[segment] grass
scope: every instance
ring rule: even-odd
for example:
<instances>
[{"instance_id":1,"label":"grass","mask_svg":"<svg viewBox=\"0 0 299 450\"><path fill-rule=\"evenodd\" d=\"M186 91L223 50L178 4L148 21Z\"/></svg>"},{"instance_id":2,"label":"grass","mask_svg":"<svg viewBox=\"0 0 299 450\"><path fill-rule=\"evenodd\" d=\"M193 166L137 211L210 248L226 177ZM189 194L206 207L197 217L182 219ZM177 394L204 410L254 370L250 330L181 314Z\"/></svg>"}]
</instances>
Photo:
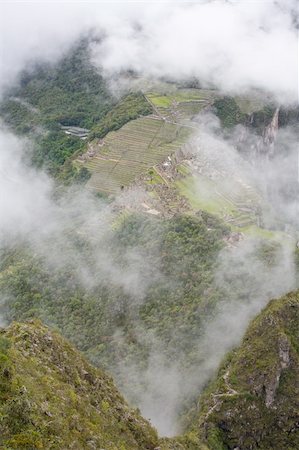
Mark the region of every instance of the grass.
<instances>
[{"instance_id":1,"label":"grass","mask_svg":"<svg viewBox=\"0 0 299 450\"><path fill-rule=\"evenodd\" d=\"M193 176L188 176L180 180L175 183L182 195L183 195L188 199L193 209L197 210L201 209L213 214L221 216L224 214L232 213L233 209L231 205L218 195L215 193L216 185L213 181L205 177L201 176L195 179Z\"/></svg>"},{"instance_id":2,"label":"grass","mask_svg":"<svg viewBox=\"0 0 299 450\"><path fill-rule=\"evenodd\" d=\"M164 180L163 179L158 173L155 168L155 166L148 171L148 175L149 179L146 182L146 184L150 185L154 185L165 184Z\"/></svg>"},{"instance_id":3,"label":"grass","mask_svg":"<svg viewBox=\"0 0 299 450\"><path fill-rule=\"evenodd\" d=\"M147 96L155 106L163 108L167 108L171 105L172 101L171 97L166 95L163 95L147 94Z\"/></svg>"},{"instance_id":4,"label":"grass","mask_svg":"<svg viewBox=\"0 0 299 450\"><path fill-rule=\"evenodd\" d=\"M177 166L177 170L179 174L186 176L190 175L190 169L186 164L182 163Z\"/></svg>"},{"instance_id":5,"label":"grass","mask_svg":"<svg viewBox=\"0 0 299 450\"><path fill-rule=\"evenodd\" d=\"M193 89L182 89L174 88L174 89L162 92L156 91L146 93L146 97L156 110L157 113L163 117L169 118L176 122L181 122L192 119L196 115L206 106L212 102L215 97L215 93L209 90Z\"/></svg>"},{"instance_id":6,"label":"grass","mask_svg":"<svg viewBox=\"0 0 299 450\"><path fill-rule=\"evenodd\" d=\"M112 194L115 194L123 188L133 182L136 177L147 171L152 167L164 161L167 156L177 151L186 141L191 134L191 130L185 127L149 117L143 117L129 122L120 129L116 131L108 133L104 140L104 145L97 145L95 140L93 143L96 153L93 158L88 158L84 163L78 159L74 162L77 166L85 167L91 172L91 177L87 184L87 187L98 192L104 191ZM150 184L161 183L161 178L154 170Z\"/></svg>"},{"instance_id":7,"label":"grass","mask_svg":"<svg viewBox=\"0 0 299 450\"><path fill-rule=\"evenodd\" d=\"M113 223L112 224L112 228L115 232L116 231L121 228L125 224L126 220L130 217L131 214L129 210L125 209L123 209L116 217Z\"/></svg>"},{"instance_id":8,"label":"grass","mask_svg":"<svg viewBox=\"0 0 299 450\"><path fill-rule=\"evenodd\" d=\"M214 215L223 220L234 230L238 231L241 229L248 232L248 234L253 233L260 229L257 225L257 217L254 209L258 204L258 198L255 193L251 191L242 190L242 186L237 186L236 190L226 190L220 181L219 183L207 177L200 175L193 176L188 174L188 168L184 169L187 175L175 182L180 194L187 198L191 206L195 211L202 210ZM265 230L260 232L261 235L271 235L272 233Z\"/></svg>"},{"instance_id":9,"label":"grass","mask_svg":"<svg viewBox=\"0 0 299 450\"><path fill-rule=\"evenodd\" d=\"M215 96L214 92L209 90L195 89L177 89L175 92L171 92L163 94L157 92L147 93L146 95L154 105L158 107L167 108L174 102L178 102L178 103L182 102L203 101L208 101L214 98Z\"/></svg>"},{"instance_id":10,"label":"grass","mask_svg":"<svg viewBox=\"0 0 299 450\"><path fill-rule=\"evenodd\" d=\"M89 365L80 354L56 333L52 333L36 321L23 324L13 323L0 337L0 355L5 356L5 362L0 362L0 378L0 446L2 450L19 449L48 449L75 448L90 448L90 443L94 443L92 448L104 448L112 450L137 450L154 448L158 442L155 430L133 410L128 407L108 376L100 370Z\"/></svg>"},{"instance_id":11,"label":"grass","mask_svg":"<svg viewBox=\"0 0 299 450\"><path fill-rule=\"evenodd\" d=\"M295 242L293 237L284 232L280 231L269 230L264 228L259 227L256 225L250 225L252 226L244 227L241 231L247 235L254 237L258 237L280 242L288 243L293 249L296 242ZM234 232L234 227L232 227L232 228ZM235 230L237 231L237 227Z\"/></svg>"}]
</instances>

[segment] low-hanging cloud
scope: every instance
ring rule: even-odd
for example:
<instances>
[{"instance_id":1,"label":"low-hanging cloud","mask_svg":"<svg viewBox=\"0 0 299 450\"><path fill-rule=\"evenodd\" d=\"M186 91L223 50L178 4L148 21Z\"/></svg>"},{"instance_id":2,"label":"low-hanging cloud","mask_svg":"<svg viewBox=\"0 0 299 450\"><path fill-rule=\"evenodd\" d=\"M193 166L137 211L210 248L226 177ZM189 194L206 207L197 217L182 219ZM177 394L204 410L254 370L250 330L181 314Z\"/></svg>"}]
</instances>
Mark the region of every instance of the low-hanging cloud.
<instances>
[{"instance_id":1,"label":"low-hanging cloud","mask_svg":"<svg viewBox=\"0 0 299 450\"><path fill-rule=\"evenodd\" d=\"M37 170L28 165L24 157L28 152L28 148L32 145L29 140L20 139L4 128L1 128L0 136L0 248L4 246L11 247L26 243L33 249L36 254L42 257L48 270L52 268L63 268L71 263L75 278L87 289L99 283L112 283L120 287L133 298L142 299L148 285L159 277L159 272L149 266L146 260L146 256L142 249L133 248L124 253L122 263L116 261L110 251L109 240L113 231L113 224L118 211L123 205L128 204L142 194L138 192L128 192L121 194L117 201L113 206L101 201L88 191L75 186L60 192L54 182L41 170ZM91 260L75 245L75 236L82 239L92 249Z\"/></svg>"},{"instance_id":2,"label":"low-hanging cloud","mask_svg":"<svg viewBox=\"0 0 299 450\"><path fill-rule=\"evenodd\" d=\"M37 230L41 230L48 223L47 219L51 216L52 210L50 199L50 194L53 184L46 175L26 166L23 160L23 151L26 144L9 132L2 129L0 132L0 212L1 219L0 224L0 242L8 235L17 236L20 232L24 235L29 234Z\"/></svg>"},{"instance_id":3,"label":"low-hanging cloud","mask_svg":"<svg viewBox=\"0 0 299 450\"><path fill-rule=\"evenodd\" d=\"M283 9L274 2L230 2L216 1L197 4L167 5L158 10L154 8L145 9L144 14L134 22L126 22L110 32L102 44L95 49L96 60L110 73L123 69L132 69L142 74L183 80L192 77L199 79L206 86L213 85L228 92L240 92L250 88L259 88L270 92L283 101L293 101L297 99L298 74L297 69L298 46L297 37L288 5Z\"/></svg>"},{"instance_id":4,"label":"low-hanging cloud","mask_svg":"<svg viewBox=\"0 0 299 450\"><path fill-rule=\"evenodd\" d=\"M190 3L169 2L160 4L139 2L99 3L41 3L1 3L2 20L0 44L2 87L13 79L24 65L37 59L53 61L60 57L76 38L92 29L101 39L92 45L93 62L109 77L120 71L132 70L146 77L166 77L176 80L197 79L204 85L217 87L228 93L238 93L251 88L266 90L281 102L292 103L298 101L298 47L296 23L298 14L295 1L289 0L282 5L275 1L259 2L228 2L219 0Z\"/></svg>"},{"instance_id":5,"label":"low-hanging cloud","mask_svg":"<svg viewBox=\"0 0 299 450\"><path fill-rule=\"evenodd\" d=\"M249 234L239 233L239 239L232 245L227 246L219 253L213 280L209 288L218 292L219 298L211 316L205 317L200 339L190 336L187 349L197 355L194 362L190 364L188 357L177 350L175 360L167 360L165 343L152 334L136 333L141 345L144 340L151 348L146 366L141 370L134 360L119 362L117 369L123 379L132 380L135 387L133 394L129 385L123 387L126 395L137 403L145 417L149 418L162 434L170 436L181 432L180 417L185 403L197 397L216 372L225 354L239 344L250 322L272 298L276 298L296 288L296 270L294 262L296 231L299 225L297 212L298 208L298 192L290 193L289 186L298 185L296 169L298 160L296 141L296 136L293 129L286 128L278 132L274 155L271 159L252 151L250 160L245 150L248 141L257 145L262 138L248 131L247 140L241 143L239 137L243 134L239 127L228 136L222 132L218 118L209 113L205 113L198 118L199 133L191 139L192 156L190 167L193 171L195 194L200 198L213 194L213 185L204 193L201 183L197 189L198 177L210 178L214 182L219 196L225 197L229 191L244 198L244 186L259 193L262 200L260 212L266 225L276 231L264 238L261 230ZM288 233L281 233L285 229Z\"/></svg>"},{"instance_id":6,"label":"low-hanging cloud","mask_svg":"<svg viewBox=\"0 0 299 450\"><path fill-rule=\"evenodd\" d=\"M238 93L251 88L267 90L280 102L291 103L297 100L297 40L294 22L296 2L288 1L282 6L273 1L265 2L236 2L213 1L192 3L105 3L1 3L1 76L0 91L15 78L22 68L37 60L56 61L82 33L92 29L101 36L101 41L92 44L93 63L108 76L131 69L146 77L167 77L178 80L195 77L204 85L215 85L226 92ZM72 260L75 276L86 289L101 281L117 283L137 301L141 301L148 285L161 275L148 266L142 249L134 249L123 256L127 264L117 265L104 244L114 218L112 209L82 190L69 190L55 199L54 185L48 176L27 166L23 159L23 148L31 144L20 140L3 129L0 134L0 244L27 240L36 252L46 258L47 266L63 267ZM156 336L140 335L140 342L147 338L152 345L148 363L142 372L134 363L126 367L123 361L120 370L129 378L134 375L137 384L144 388L136 401L145 415L150 417L163 435L177 432L177 420L184 398L197 394L215 371L226 351L238 344L250 319L274 296L280 295L294 287L294 269L292 259L292 243L279 243L277 263L270 268L255 256L260 242L248 239L241 242L239 247L221 252L214 286L224 288L223 296L213 319L206 325L201 342L189 342L199 354L202 363L185 371L180 358L174 362L165 361L163 342L158 342ZM295 201L286 202L282 193L288 180L288 171L294 167L295 141L293 131L283 130L279 136L288 149L263 165L263 170L251 170L235 151L233 138L226 141L220 134L214 119L209 119L204 125L199 143L210 156L225 154L227 164L250 179L254 171L256 184L267 195L269 184L279 181L282 189L271 190L272 200L283 218L293 221ZM92 267L68 237L66 232L82 232L94 250ZM238 286L236 297L231 299L232 286L240 279L247 281L246 286ZM118 201L120 205L130 203L122 196ZM133 204L139 195L134 193Z\"/></svg>"},{"instance_id":7,"label":"low-hanging cloud","mask_svg":"<svg viewBox=\"0 0 299 450\"><path fill-rule=\"evenodd\" d=\"M111 283L121 287L126 294L130 295L131 309L142 302L149 285L160 277L159 267L153 267L148 263L145 250L141 248L133 248L124 255L126 264L119 265L105 244L115 217L113 210L116 204L120 207L143 200L145 192L122 193L113 205L102 203L91 194L81 189L71 188L57 196L54 185L47 175L26 165L23 155L30 142L21 140L2 129L0 136L0 186L1 190L0 205L0 244L16 245L25 241L45 260L45 267L51 273L51 267L62 269L72 263L72 277L86 289L101 283ZM143 329L136 314L136 337L142 346L146 343L149 348L149 356L142 369L134 358L128 361L114 361L115 367L110 368L123 380L134 380L134 390L128 383L124 390L125 395L138 406L146 417L150 418L161 434L172 435L180 431L179 417L186 399L195 398L213 375L226 352L239 343L250 319L255 316L270 298L281 295L294 287L293 241L288 239L277 242L276 256L272 265L256 256L262 244L259 239L248 238L239 243L236 248L226 249L220 254L213 287L222 291L222 296L211 320L207 322L200 340L190 338L189 347L198 353L197 363L189 365L184 355L177 353L176 361L168 361L166 345L154 334ZM287 129L282 131L281 139L286 152L277 159L269 160L261 171L257 170L257 162L253 167L237 153L233 133L229 140L223 136L216 118L209 115L201 117L199 140L194 138L194 163L205 155L215 169L230 170L249 183L253 180L259 188L259 183L269 185L269 180L282 169L281 157L284 161L283 174L293 165L293 159L288 160L287 155L295 150L293 133ZM76 233L92 246L92 265L70 237ZM293 218L287 214L291 203L275 196L275 202L285 221ZM276 187L284 186L287 176L281 176ZM224 175L225 184L219 184L219 188L227 189L227 181L231 177ZM269 178L263 176L269 166ZM121 308L120 303L110 307ZM119 346L121 341L118 335L117 340ZM116 327L115 334L121 332Z\"/></svg>"}]
</instances>

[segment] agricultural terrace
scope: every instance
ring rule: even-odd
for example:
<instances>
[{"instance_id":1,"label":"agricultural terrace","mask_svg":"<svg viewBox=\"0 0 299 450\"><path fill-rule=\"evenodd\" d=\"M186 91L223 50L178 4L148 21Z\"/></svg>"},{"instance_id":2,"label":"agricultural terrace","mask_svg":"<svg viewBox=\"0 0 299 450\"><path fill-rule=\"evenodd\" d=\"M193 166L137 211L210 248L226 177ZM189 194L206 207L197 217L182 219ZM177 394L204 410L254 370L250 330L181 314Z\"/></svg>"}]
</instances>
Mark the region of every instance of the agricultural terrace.
<instances>
[{"instance_id":1,"label":"agricultural terrace","mask_svg":"<svg viewBox=\"0 0 299 450\"><path fill-rule=\"evenodd\" d=\"M187 198L191 206L194 211L203 210L216 216L222 220L233 229L242 230L255 226L262 226L262 217L260 217L261 205L262 199L256 190L241 179L230 179L230 183L226 185L222 178L212 178L206 175L194 172L189 165L189 174L177 180L175 184L181 195ZM184 169L188 169L187 165Z\"/></svg>"},{"instance_id":2,"label":"agricultural terrace","mask_svg":"<svg viewBox=\"0 0 299 450\"><path fill-rule=\"evenodd\" d=\"M174 91L166 93L152 92L145 93L146 97L153 107L156 113L160 116L177 121L190 119L197 114L204 108L212 104L217 96L216 92L211 90L195 89L178 89Z\"/></svg>"},{"instance_id":3,"label":"agricultural terrace","mask_svg":"<svg viewBox=\"0 0 299 450\"><path fill-rule=\"evenodd\" d=\"M103 141L94 141L89 145L90 150L84 155L80 157L76 160L76 164L80 167L86 167L92 174L90 179L87 184L87 187L98 192L105 192L109 194L115 194L125 186L129 185L139 175L143 173L149 168L164 161L167 156L172 154L184 144L192 133L192 129L179 124L175 124L152 116L148 116L132 120L117 131L114 131L107 134Z\"/></svg>"}]
</instances>

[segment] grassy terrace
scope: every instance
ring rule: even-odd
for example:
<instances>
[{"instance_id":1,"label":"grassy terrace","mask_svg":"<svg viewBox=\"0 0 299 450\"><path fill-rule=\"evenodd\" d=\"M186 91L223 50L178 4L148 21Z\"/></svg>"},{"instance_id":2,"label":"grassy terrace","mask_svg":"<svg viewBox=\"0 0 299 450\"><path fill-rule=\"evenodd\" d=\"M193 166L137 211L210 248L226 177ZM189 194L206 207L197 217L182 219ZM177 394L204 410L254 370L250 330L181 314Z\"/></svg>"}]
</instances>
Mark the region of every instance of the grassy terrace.
<instances>
[{"instance_id":1,"label":"grassy terrace","mask_svg":"<svg viewBox=\"0 0 299 450\"><path fill-rule=\"evenodd\" d=\"M191 130L183 126L167 122L166 121L148 116L139 118L130 122L125 125L118 131L108 133L104 140L104 145L96 147L96 154L91 158L84 162L77 160L76 164L86 167L93 174L87 184L87 187L98 192L105 192L113 194L117 193L122 186L126 186L132 182L137 176L144 172L149 168L163 161L166 157L174 152L182 146L191 134Z\"/></svg>"},{"instance_id":2,"label":"grassy terrace","mask_svg":"<svg viewBox=\"0 0 299 450\"><path fill-rule=\"evenodd\" d=\"M179 89L172 92L165 93L151 92L147 93L146 97L150 103L151 103L158 114L164 117L169 117L180 120L189 118L199 113L202 109L213 101L216 96L215 92L210 90L196 89Z\"/></svg>"},{"instance_id":3,"label":"grassy terrace","mask_svg":"<svg viewBox=\"0 0 299 450\"><path fill-rule=\"evenodd\" d=\"M223 220L234 229L243 229L257 225L257 209L261 200L253 188L249 187L239 186L236 191L223 189L223 186L219 185L214 181L202 175L194 177L190 175L183 178L176 182L176 185L182 195L186 197L194 210L204 210L215 215Z\"/></svg>"}]
</instances>

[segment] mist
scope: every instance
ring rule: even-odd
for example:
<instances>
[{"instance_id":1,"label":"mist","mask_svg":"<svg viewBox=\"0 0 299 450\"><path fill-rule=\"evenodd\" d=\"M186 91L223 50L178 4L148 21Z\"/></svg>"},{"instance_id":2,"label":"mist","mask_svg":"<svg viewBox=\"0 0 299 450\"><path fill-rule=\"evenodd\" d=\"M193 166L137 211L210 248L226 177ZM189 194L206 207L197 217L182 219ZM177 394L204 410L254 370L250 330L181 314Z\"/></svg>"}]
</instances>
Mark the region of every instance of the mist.
<instances>
[{"instance_id":1,"label":"mist","mask_svg":"<svg viewBox=\"0 0 299 450\"><path fill-rule=\"evenodd\" d=\"M98 37L91 45L93 63L110 79L119 73L130 70L149 78L166 78L183 81L187 79L197 79L203 86L216 87L229 94L243 93L251 89L264 90L285 104L298 102L298 52L297 29L298 12L296 0L288 0L282 5L275 1L259 2L229 2L217 1L155 3L139 1L131 3L123 1L119 2L91 3L43 2L1 3L1 29L0 52L1 75L0 91L13 82L21 69L30 67L36 60L54 62L62 56L76 38L91 31Z\"/></svg>"},{"instance_id":2,"label":"mist","mask_svg":"<svg viewBox=\"0 0 299 450\"><path fill-rule=\"evenodd\" d=\"M87 289L104 280L122 286L125 292L141 298L150 280L154 282L158 275L153 268L147 267L142 250L131 251L124 255L127 265L121 266L114 262L109 250L105 244L111 236L113 223L124 205L129 205L142 195L138 190L120 195L116 202L112 205L98 199L91 193L77 186L59 191L53 180L42 170L37 170L25 163L32 144L28 141L16 137L3 127L0 131L0 171L1 175L0 186L1 191L0 202L0 246L6 246L26 243L33 248L35 252L43 257L48 267L64 267L72 262L72 267L79 282ZM76 239L81 239L92 248L92 263L83 257L80 250L76 244Z\"/></svg>"},{"instance_id":3,"label":"mist","mask_svg":"<svg viewBox=\"0 0 299 450\"><path fill-rule=\"evenodd\" d=\"M39 256L46 270L71 268L72 277L87 293L96 286L114 284L125 294L110 307L117 312L128 295L135 316L136 338L141 346L147 344L149 355L142 369L133 357L127 361L116 361L109 369L122 380L131 380L123 392L133 405L137 405L145 417L150 419L161 435L174 435L181 431L180 416L189 400L195 400L216 371L226 353L239 344L250 321L272 298L282 295L295 287L295 273L293 253L298 227L297 136L292 128L279 130L273 157L265 158L249 148L249 141L256 148L259 137L250 132L242 142L243 128L237 127L227 136L222 131L217 118L211 114L198 117L198 132L190 141L193 151L192 165L207 170L206 160L211 170L210 176L216 176L219 189L223 195L249 185L261 200L259 205L262 224L274 232L270 240L270 260L260 254L267 244L261 235L246 236L241 232L237 244L227 245L219 254L211 288L219 292L220 300L211 318L205 325L200 339L190 339L189 346L195 356L196 364L190 364L180 352L175 360L166 358L166 344L154 334L142 329L137 307L144 304L149 287L164 279L160 269L160 256L157 249L155 266L143 247L137 246L124 254L121 263L111 253L112 230L119 212L128 207L135 211L148 194L140 188L128 189L111 203L104 202L80 187L65 188L62 192L44 171L32 168L25 157L33 144L28 140L20 139L2 126L0 134L0 247L12 247L26 244L34 254ZM79 37L91 30L100 38L90 44L93 64L117 87L122 73L131 70L138 76L153 80L165 78L178 81L196 80L204 87L216 87L226 94L243 94L252 90L264 90L280 104L295 104L298 100L298 49L296 23L296 2L240 2L206 1L194 4L174 2L162 4L138 2L134 3L0 3L1 17L0 65L1 71L0 94L16 81L21 70L31 68L36 61L55 63ZM80 251L81 238L91 250L88 258ZM115 326L114 335L121 343L122 329ZM202 190L198 181L196 196L211 195ZM0 324L5 324L4 318L0 318ZM0 297L0 304L7 300ZM196 185L196 170L193 166Z\"/></svg>"},{"instance_id":4,"label":"mist","mask_svg":"<svg viewBox=\"0 0 299 450\"><path fill-rule=\"evenodd\" d=\"M243 133L239 126L228 135L221 128L218 118L212 114L204 113L198 117L198 132L194 135L189 144L192 149L189 165L192 170L198 197L210 198L211 192L202 190L202 185L197 184L197 177L204 176L217 182L217 188L223 197L231 193L243 195L244 186L254 190L260 198L259 213L264 227L271 231L265 236L257 231L247 234L235 232L237 239L228 245L219 253L213 279L210 288L218 291L219 299L211 318L205 318L205 324L200 337L195 339L191 335L189 341L189 351L196 355L195 362L191 363L177 351L175 360L165 359L165 344L154 335L137 335L141 343L145 340L150 344L150 356L146 368L140 371L133 362L127 365L122 362L118 367L125 379L132 379L137 390L134 394L138 404L145 417L149 418L162 435L172 436L183 431L181 417L185 412L186 403L194 401L210 380L214 377L221 362L226 354L239 345L250 322L267 304L271 299L277 298L296 288L296 269L294 263L294 253L299 225L297 212L298 208L298 190L290 194L289 185L298 187L297 171L298 159L295 129L286 128L279 131L275 146L274 156L268 159L252 150L249 161L247 150L248 141L257 143L261 138L247 131L247 140L240 144L240 137ZM131 393L124 388L124 392L130 397ZM141 386L140 393L137 386Z\"/></svg>"},{"instance_id":5,"label":"mist","mask_svg":"<svg viewBox=\"0 0 299 450\"><path fill-rule=\"evenodd\" d=\"M57 193L54 182L43 172L26 165L25 154L31 144L16 137L3 128L0 137L1 146L0 159L1 180L0 223L0 246L13 247L26 243L40 259L48 272L71 267L72 279L88 292L99 284L119 286L130 299L129 309L135 316L136 338L141 346L148 346L149 355L142 369L133 357L126 361L116 360L110 368L125 395L163 435L172 436L181 431L180 417L188 401L194 400L215 373L225 354L239 344L250 320L271 300L295 288L295 270L293 260L295 236L282 235L273 238L274 246L270 248L271 260L261 258L259 254L266 242L259 236L247 237L243 235L235 246L224 248L219 255L212 286L221 296L218 306L202 331L200 339L190 337L189 347L196 355L196 363L190 364L182 353L178 353L175 362L167 359L167 347L154 333L150 333L142 327L138 315L138 307L144 302L149 288L159 280L163 279L157 262L153 265L144 248L137 246L124 254L121 264L111 253L111 239L113 225L118 214L125 206L138 211L138 206L149 194L139 189L130 189L122 194L112 203L103 202L81 188L72 187ZM206 176L220 174L217 185L224 195L231 189L241 189L243 183L249 184L258 190L263 200L264 216L269 218L269 206L271 202L276 212L269 222L273 224L280 213L279 231L282 224L293 223L296 199L281 194L290 180L287 175L291 173L294 165L295 138L292 130L284 129L276 143L283 142L284 152L277 151L277 157L267 162L261 168L256 155L250 162L237 150L238 138L232 133L229 139L223 135L217 117L204 115L198 119L198 134L189 142L193 150L193 157L190 164L196 167L208 159L212 174L205 170ZM81 239L92 249L88 259L76 244L76 238ZM116 313L123 308L121 301L110 306ZM114 333L120 346L122 331L116 327ZM268 189L275 178L275 190ZM197 196L206 195L199 189ZM151 240L154 236L148 235L146 239ZM44 317L51 324L51 317ZM161 258L158 252L156 262ZM131 381L124 385L123 380ZM165 278L165 285L170 282Z\"/></svg>"}]
</instances>

